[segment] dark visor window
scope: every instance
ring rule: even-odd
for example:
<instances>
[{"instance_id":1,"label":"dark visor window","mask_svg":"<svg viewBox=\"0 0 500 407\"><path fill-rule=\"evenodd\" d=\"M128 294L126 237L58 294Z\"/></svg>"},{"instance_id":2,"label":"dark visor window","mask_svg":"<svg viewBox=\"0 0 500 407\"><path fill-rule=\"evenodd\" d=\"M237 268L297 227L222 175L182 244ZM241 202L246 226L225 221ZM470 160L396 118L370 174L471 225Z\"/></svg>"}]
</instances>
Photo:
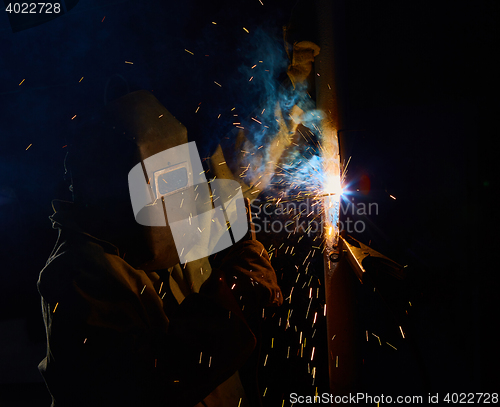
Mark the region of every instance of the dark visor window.
<instances>
[{"instance_id":1,"label":"dark visor window","mask_svg":"<svg viewBox=\"0 0 500 407\"><path fill-rule=\"evenodd\" d=\"M184 187L188 186L188 179L187 168L183 167L163 173L159 175L157 180L158 184L158 193L161 195L165 195Z\"/></svg>"}]
</instances>

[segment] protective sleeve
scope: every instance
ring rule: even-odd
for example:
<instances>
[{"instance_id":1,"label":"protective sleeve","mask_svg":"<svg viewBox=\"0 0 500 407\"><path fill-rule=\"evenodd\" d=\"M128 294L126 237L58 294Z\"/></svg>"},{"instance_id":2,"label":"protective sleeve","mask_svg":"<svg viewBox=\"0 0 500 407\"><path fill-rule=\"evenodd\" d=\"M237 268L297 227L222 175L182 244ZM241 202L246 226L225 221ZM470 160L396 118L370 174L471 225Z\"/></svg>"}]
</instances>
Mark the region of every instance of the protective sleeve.
<instances>
[{"instance_id":1,"label":"protective sleeve","mask_svg":"<svg viewBox=\"0 0 500 407\"><path fill-rule=\"evenodd\" d=\"M63 244L51 261L41 273L38 287L42 298L42 305L47 334L47 355L39 367L57 407L78 407L119 405L129 407L192 406L235 372L244 362L255 346L255 338L243 319L225 307L231 300L227 304L199 294L190 295L168 317L159 293L160 281L140 270L135 270L117 256L105 254L99 244L87 243L76 248Z\"/></svg>"},{"instance_id":2,"label":"protective sleeve","mask_svg":"<svg viewBox=\"0 0 500 407\"><path fill-rule=\"evenodd\" d=\"M112 266L98 245L90 244L74 249L64 242L40 275L38 288L42 298L42 308L47 337L47 355L39 367L53 398L55 406L114 405L140 405L144 383L140 373L153 356L148 345L151 341L151 318L147 312L147 300L155 301L145 292L153 289L152 282L142 275L125 276ZM147 297L140 298L135 288L142 285ZM168 327L168 320L164 318L163 324Z\"/></svg>"}]
</instances>

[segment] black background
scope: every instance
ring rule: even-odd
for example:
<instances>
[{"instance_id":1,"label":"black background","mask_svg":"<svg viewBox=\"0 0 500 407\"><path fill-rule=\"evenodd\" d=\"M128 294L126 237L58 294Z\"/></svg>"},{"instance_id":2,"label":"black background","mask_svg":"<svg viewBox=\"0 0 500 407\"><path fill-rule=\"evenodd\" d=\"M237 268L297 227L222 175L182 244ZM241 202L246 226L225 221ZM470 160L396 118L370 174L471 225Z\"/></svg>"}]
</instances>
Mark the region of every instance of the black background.
<instances>
[{"instance_id":1,"label":"black background","mask_svg":"<svg viewBox=\"0 0 500 407\"><path fill-rule=\"evenodd\" d=\"M352 200L379 203L378 214L366 218L367 230L354 236L402 264L412 266L408 286L420 309L415 316L419 347L435 391L494 391L499 376L493 372L496 315L494 261L497 212L494 202L498 102L496 88L499 4L493 1L469 2L424 1L416 2L354 0L336 3L335 22L338 80L344 116L342 138L343 161L350 159L347 178ZM23 385L41 381L36 368L44 353L44 333L35 283L57 237L47 218L51 213L51 198L70 198L63 182L63 163L68 136L81 115L102 103L108 78L117 74L126 79L131 90L149 89L186 127L205 157L232 127L229 112L234 105L248 115L258 104L258 95L241 77L239 67L249 63L249 55L259 55L259 46L251 35L260 27L279 38L282 26L290 21L293 9L307 10L308 4L274 0L216 1L212 2L110 1L82 1L62 18L13 34L6 13L0 14L0 251L2 269L0 273L0 379L6 405L21 405ZM314 32L313 22L305 11L300 23L305 34Z\"/></svg>"}]
</instances>

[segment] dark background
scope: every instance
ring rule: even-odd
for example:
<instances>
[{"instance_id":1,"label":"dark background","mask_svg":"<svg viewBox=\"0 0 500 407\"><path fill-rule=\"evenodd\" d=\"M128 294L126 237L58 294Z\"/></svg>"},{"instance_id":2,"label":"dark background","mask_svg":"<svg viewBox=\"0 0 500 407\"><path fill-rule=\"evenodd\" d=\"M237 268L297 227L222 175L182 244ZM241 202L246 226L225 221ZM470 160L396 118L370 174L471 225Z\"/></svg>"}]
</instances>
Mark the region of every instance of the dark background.
<instances>
[{"instance_id":1,"label":"dark background","mask_svg":"<svg viewBox=\"0 0 500 407\"><path fill-rule=\"evenodd\" d=\"M336 3L334 21L336 36L338 83L343 112L342 161L350 160L347 176L350 200L378 203L378 213L365 218L367 230L353 236L411 269L405 287L415 306L412 323L418 348L433 391L496 391L498 375L492 371L496 354L495 325L498 320L494 277L494 261L497 212L494 206L496 117L498 110L495 57L498 49L498 3L493 1L467 2L424 1L410 2L354 0ZM114 74L123 77L131 90L148 89L187 127L191 139L195 139L204 157L232 128L231 108L236 107L243 118L259 105L261 88L248 83L245 68L261 57L274 80L283 75L279 49L262 46L259 28L280 40L282 26L293 16L304 36L314 37L314 23L307 12L308 4L277 0L213 1L82 1L62 18L13 34L6 13L0 13L0 250L2 269L0 273L0 405L49 405L36 366L44 355L45 337L35 282L57 238L48 219L53 198L70 199L63 178L63 161L69 136L81 116L103 103L106 84ZM394 367L382 359L374 375L378 379ZM279 380L263 375L272 388L280 387ZM416 373L400 372L411 380L420 380ZM389 387L397 396L398 384Z\"/></svg>"}]
</instances>

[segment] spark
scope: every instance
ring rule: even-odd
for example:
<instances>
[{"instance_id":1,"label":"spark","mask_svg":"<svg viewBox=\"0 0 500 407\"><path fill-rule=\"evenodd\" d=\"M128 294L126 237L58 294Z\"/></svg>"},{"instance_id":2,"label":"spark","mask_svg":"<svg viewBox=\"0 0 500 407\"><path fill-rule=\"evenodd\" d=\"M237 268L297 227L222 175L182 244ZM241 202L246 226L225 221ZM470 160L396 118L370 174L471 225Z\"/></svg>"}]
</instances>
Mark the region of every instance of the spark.
<instances>
[{"instance_id":1,"label":"spark","mask_svg":"<svg viewBox=\"0 0 500 407\"><path fill-rule=\"evenodd\" d=\"M185 51L192 55L194 55L194 53L186 49L185 50Z\"/></svg>"},{"instance_id":2,"label":"spark","mask_svg":"<svg viewBox=\"0 0 500 407\"><path fill-rule=\"evenodd\" d=\"M212 22L213 25L217 25L217 23L216 22Z\"/></svg>"},{"instance_id":3,"label":"spark","mask_svg":"<svg viewBox=\"0 0 500 407\"><path fill-rule=\"evenodd\" d=\"M144 285L142 289L140 294L142 295L146 287L146 285Z\"/></svg>"},{"instance_id":4,"label":"spark","mask_svg":"<svg viewBox=\"0 0 500 407\"><path fill-rule=\"evenodd\" d=\"M389 196L393 199L396 200L396 197L390 194Z\"/></svg>"},{"instance_id":5,"label":"spark","mask_svg":"<svg viewBox=\"0 0 500 407\"><path fill-rule=\"evenodd\" d=\"M79 83L84 79L83 75L79 81Z\"/></svg>"},{"instance_id":6,"label":"spark","mask_svg":"<svg viewBox=\"0 0 500 407\"><path fill-rule=\"evenodd\" d=\"M400 332L401 330L401 334L404 340L405 336L405 335L401 326L399 326Z\"/></svg>"},{"instance_id":7,"label":"spark","mask_svg":"<svg viewBox=\"0 0 500 407\"><path fill-rule=\"evenodd\" d=\"M133 64L133 62L127 61L124 62L127 64Z\"/></svg>"},{"instance_id":8,"label":"spark","mask_svg":"<svg viewBox=\"0 0 500 407\"><path fill-rule=\"evenodd\" d=\"M77 117L76 113L71 119L72 120Z\"/></svg>"},{"instance_id":9,"label":"spark","mask_svg":"<svg viewBox=\"0 0 500 407\"><path fill-rule=\"evenodd\" d=\"M251 119L260 124L261 124L263 123L258 120L252 117Z\"/></svg>"},{"instance_id":10,"label":"spark","mask_svg":"<svg viewBox=\"0 0 500 407\"><path fill-rule=\"evenodd\" d=\"M260 0L259 1L261 5L264 5L262 1Z\"/></svg>"},{"instance_id":11,"label":"spark","mask_svg":"<svg viewBox=\"0 0 500 407\"><path fill-rule=\"evenodd\" d=\"M382 345L381 342L380 337L373 333L371 334L376 337L378 339L380 347Z\"/></svg>"},{"instance_id":12,"label":"spark","mask_svg":"<svg viewBox=\"0 0 500 407\"><path fill-rule=\"evenodd\" d=\"M202 360L202 352L200 352L199 364L201 364Z\"/></svg>"},{"instance_id":13,"label":"spark","mask_svg":"<svg viewBox=\"0 0 500 407\"><path fill-rule=\"evenodd\" d=\"M251 76L253 77L250 77L249 81L253 81L251 80L255 77Z\"/></svg>"},{"instance_id":14,"label":"spark","mask_svg":"<svg viewBox=\"0 0 500 407\"><path fill-rule=\"evenodd\" d=\"M106 17L105 15L101 21L101 23L104 22L104 21Z\"/></svg>"},{"instance_id":15,"label":"spark","mask_svg":"<svg viewBox=\"0 0 500 407\"><path fill-rule=\"evenodd\" d=\"M306 319L307 319L311 304L312 300L312 299L311 297L309 303L306 314Z\"/></svg>"},{"instance_id":16,"label":"spark","mask_svg":"<svg viewBox=\"0 0 500 407\"><path fill-rule=\"evenodd\" d=\"M264 366L266 366L268 358L268 354L266 354L265 361L264 362Z\"/></svg>"},{"instance_id":17,"label":"spark","mask_svg":"<svg viewBox=\"0 0 500 407\"><path fill-rule=\"evenodd\" d=\"M56 313L55 312L58 306L58 302L57 302L52 312L52 313Z\"/></svg>"},{"instance_id":18,"label":"spark","mask_svg":"<svg viewBox=\"0 0 500 407\"><path fill-rule=\"evenodd\" d=\"M222 87L222 85L215 81L213 82L220 87Z\"/></svg>"},{"instance_id":19,"label":"spark","mask_svg":"<svg viewBox=\"0 0 500 407\"><path fill-rule=\"evenodd\" d=\"M85 338L83 342L85 344L87 340L87 338Z\"/></svg>"},{"instance_id":20,"label":"spark","mask_svg":"<svg viewBox=\"0 0 500 407\"><path fill-rule=\"evenodd\" d=\"M387 344L393 348L393 349L397 350L398 349L391 344L387 342L385 343Z\"/></svg>"},{"instance_id":21,"label":"spark","mask_svg":"<svg viewBox=\"0 0 500 407\"><path fill-rule=\"evenodd\" d=\"M162 118L163 116L163 114L162 114L157 118Z\"/></svg>"},{"instance_id":22,"label":"spark","mask_svg":"<svg viewBox=\"0 0 500 407\"><path fill-rule=\"evenodd\" d=\"M350 161L352 157L353 156L350 156L343 170L341 178L344 179L347 172Z\"/></svg>"},{"instance_id":23,"label":"spark","mask_svg":"<svg viewBox=\"0 0 500 407\"><path fill-rule=\"evenodd\" d=\"M29 145L26 149L27 151L32 145L32 143L30 144Z\"/></svg>"},{"instance_id":24,"label":"spark","mask_svg":"<svg viewBox=\"0 0 500 407\"><path fill-rule=\"evenodd\" d=\"M311 361L312 361L314 357L315 349L315 347L312 348Z\"/></svg>"},{"instance_id":25,"label":"spark","mask_svg":"<svg viewBox=\"0 0 500 407\"><path fill-rule=\"evenodd\" d=\"M199 110L200 108L200 107L199 105L195 111L196 114Z\"/></svg>"},{"instance_id":26,"label":"spark","mask_svg":"<svg viewBox=\"0 0 500 407\"><path fill-rule=\"evenodd\" d=\"M25 80L24 78L19 84L20 87Z\"/></svg>"},{"instance_id":27,"label":"spark","mask_svg":"<svg viewBox=\"0 0 500 407\"><path fill-rule=\"evenodd\" d=\"M249 33L248 28L247 30L244 26L243 29L243 30L248 33Z\"/></svg>"},{"instance_id":28,"label":"spark","mask_svg":"<svg viewBox=\"0 0 500 407\"><path fill-rule=\"evenodd\" d=\"M212 356L210 356L209 361L209 366L208 364L209 368L211 366Z\"/></svg>"}]
</instances>

